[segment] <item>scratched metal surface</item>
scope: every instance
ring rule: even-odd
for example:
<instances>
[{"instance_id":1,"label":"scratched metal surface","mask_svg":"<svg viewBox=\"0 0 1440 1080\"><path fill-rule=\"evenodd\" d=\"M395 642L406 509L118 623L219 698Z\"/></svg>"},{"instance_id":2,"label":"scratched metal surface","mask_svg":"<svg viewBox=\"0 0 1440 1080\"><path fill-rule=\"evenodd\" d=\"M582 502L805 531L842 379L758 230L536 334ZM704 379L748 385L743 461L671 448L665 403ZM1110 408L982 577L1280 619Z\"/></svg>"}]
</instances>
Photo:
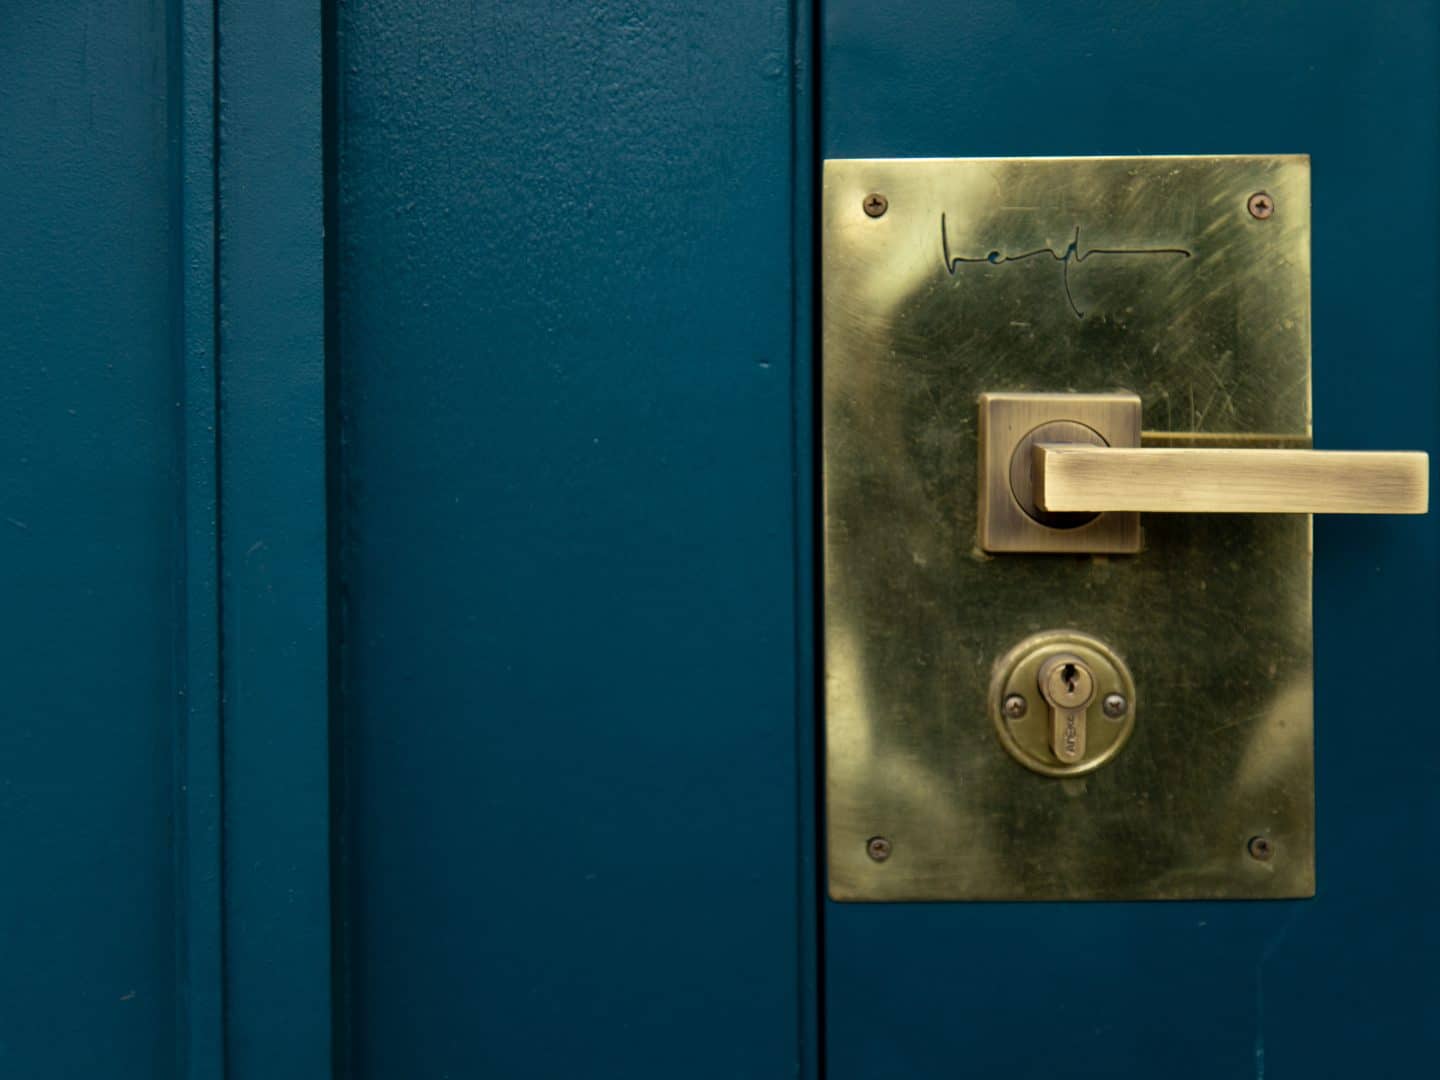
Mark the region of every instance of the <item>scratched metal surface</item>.
<instances>
[{"instance_id":1,"label":"scratched metal surface","mask_svg":"<svg viewBox=\"0 0 1440 1080\"><path fill-rule=\"evenodd\" d=\"M1302 515L1145 515L1145 550L1136 556L986 555L977 548L977 396L984 391L1135 391L1146 427L1180 432L1304 438L1309 432L1309 160L1297 157L826 162L823 213L823 409L828 862L832 898L855 900L1297 897L1314 891L1310 612L1310 518ZM993 664L1022 638L1070 626L1102 638L1128 660L1140 699L1133 738L1116 758L1088 776L1055 780L1022 768L1000 748L989 693ZM1253 191L1271 193L1277 213L1259 222L1246 209ZM1267 835L1280 853L1267 863L1249 857L1247 840ZM867 857L868 837L888 836L894 853L882 863ZM873 219L861 207L867 192L884 192L890 209Z\"/></svg>"}]
</instances>

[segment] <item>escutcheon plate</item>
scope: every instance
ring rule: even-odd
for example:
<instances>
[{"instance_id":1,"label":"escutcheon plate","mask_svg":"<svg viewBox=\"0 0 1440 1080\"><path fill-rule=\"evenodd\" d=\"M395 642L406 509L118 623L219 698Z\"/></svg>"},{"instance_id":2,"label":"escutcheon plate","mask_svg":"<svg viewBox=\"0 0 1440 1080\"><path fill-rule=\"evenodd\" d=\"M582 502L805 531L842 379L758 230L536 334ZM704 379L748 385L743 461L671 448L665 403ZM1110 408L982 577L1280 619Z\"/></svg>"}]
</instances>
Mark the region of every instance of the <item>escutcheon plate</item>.
<instances>
[{"instance_id":1,"label":"escutcheon plate","mask_svg":"<svg viewBox=\"0 0 1440 1080\"><path fill-rule=\"evenodd\" d=\"M995 664L989 705L998 740L1011 756L1036 772L1054 777L1079 776L1107 765L1124 747L1133 732L1138 705L1135 687L1122 659L1099 640L1070 630L1034 635L1012 649ZM1084 754L1074 763L1059 762L1051 752L1050 712L1037 687L1037 675L1043 673L1045 660L1058 654L1072 655L1087 663L1095 678L1095 694L1085 711L1087 732ZM1125 702L1124 713L1109 717L1102 706L1106 695L1119 694ZM1022 715L1007 716L1003 703L1012 696L1028 702L1029 706Z\"/></svg>"},{"instance_id":2,"label":"escutcheon plate","mask_svg":"<svg viewBox=\"0 0 1440 1080\"><path fill-rule=\"evenodd\" d=\"M841 900L1266 898L1314 893L1310 566L1310 518L1300 515L1147 515L1137 555L986 554L977 541L978 404L981 393L1131 391L1141 398L1143 423L1173 445L1307 446L1309 438L1309 162L1303 156L1267 157L827 161L824 175L822 397L828 867L831 896ZM1052 627L1072 627L1109 642L1126 658L1145 712L1123 752L1093 773L1068 779L1038 775L1012 759L998 743L988 700L995 663L1018 641ZM1259 190L1274 198L1274 216L1256 220L1246 203ZM1246 850L1251 837L1266 836L1275 854L1262 862ZM865 849L874 836L889 840L891 857L876 862ZM862 203L874 191L889 200L882 216L869 217Z\"/></svg>"}]
</instances>

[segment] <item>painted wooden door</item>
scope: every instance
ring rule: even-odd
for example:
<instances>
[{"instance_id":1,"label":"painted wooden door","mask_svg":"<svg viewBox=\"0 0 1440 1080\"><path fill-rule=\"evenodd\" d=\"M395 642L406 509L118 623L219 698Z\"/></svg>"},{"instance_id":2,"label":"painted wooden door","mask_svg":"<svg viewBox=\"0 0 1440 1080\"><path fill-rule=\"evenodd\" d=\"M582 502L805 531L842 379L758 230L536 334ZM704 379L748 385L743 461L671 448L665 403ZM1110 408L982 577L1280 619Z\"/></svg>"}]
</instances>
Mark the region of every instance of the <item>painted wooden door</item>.
<instances>
[{"instance_id":1,"label":"painted wooden door","mask_svg":"<svg viewBox=\"0 0 1440 1080\"><path fill-rule=\"evenodd\" d=\"M1430 974L1437 950L1431 895L1440 869L1427 853L1440 813L1429 757L1379 735L1396 717L1393 694L1427 668L1437 647L1437 520L1433 518L1315 518L1314 565L1318 894L1313 900L1229 903L825 905L826 1074L841 1080L884 1076L1299 1077L1412 1074L1435 1055L1440 1035L1440 992ZM827 0L822 9L820 152L825 157L971 156L1290 152L1312 155L1313 410L1317 448L1435 447L1440 396L1435 366L1440 97L1440 13L1430 4L913 3L902 5Z\"/></svg>"},{"instance_id":2,"label":"painted wooden door","mask_svg":"<svg viewBox=\"0 0 1440 1080\"><path fill-rule=\"evenodd\" d=\"M1315 533L1319 894L1313 901L1215 904L839 904L824 899L817 705L816 180L824 157L1309 152L1314 172L1314 401L1321 447L1436 446L1440 15L1433 4L869 3L554 3L89 0L71 5L14 5L0 20L0 449L0 579L7 709L0 735L0 849L11 872L0 897L0 1073L19 1077L926 1076L1410 1076L1440 1050L1431 840L1440 824L1422 690L1439 645L1436 520L1319 520Z\"/></svg>"}]
</instances>

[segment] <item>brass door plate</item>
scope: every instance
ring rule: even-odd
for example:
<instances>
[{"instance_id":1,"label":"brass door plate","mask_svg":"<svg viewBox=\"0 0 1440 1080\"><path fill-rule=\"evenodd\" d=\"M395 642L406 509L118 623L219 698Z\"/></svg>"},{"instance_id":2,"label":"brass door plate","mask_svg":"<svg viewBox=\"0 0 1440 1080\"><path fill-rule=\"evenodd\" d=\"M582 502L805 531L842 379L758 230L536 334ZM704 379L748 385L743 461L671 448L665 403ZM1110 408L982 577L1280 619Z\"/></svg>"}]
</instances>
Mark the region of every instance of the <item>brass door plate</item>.
<instances>
[{"instance_id":1,"label":"brass door plate","mask_svg":"<svg viewBox=\"0 0 1440 1080\"><path fill-rule=\"evenodd\" d=\"M996 517L981 526L978 456L998 452L998 429L980 431L982 395L1131 393L1171 445L1309 445L1309 161L1287 157L827 161L824 171L822 389L828 889L836 900L1129 899L1306 897L1314 891L1310 567L1310 519L1304 515L1145 515L1143 540L1128 524L1107 554L1033 554L1001 548ZM1004 657L1034 635L1060 631L1092 635L1121 657L1144 704L1123 747L1091 773L1066 777L1044 776L1014 760L998 738L993 683Z\"/></svg>"}]
</instances>

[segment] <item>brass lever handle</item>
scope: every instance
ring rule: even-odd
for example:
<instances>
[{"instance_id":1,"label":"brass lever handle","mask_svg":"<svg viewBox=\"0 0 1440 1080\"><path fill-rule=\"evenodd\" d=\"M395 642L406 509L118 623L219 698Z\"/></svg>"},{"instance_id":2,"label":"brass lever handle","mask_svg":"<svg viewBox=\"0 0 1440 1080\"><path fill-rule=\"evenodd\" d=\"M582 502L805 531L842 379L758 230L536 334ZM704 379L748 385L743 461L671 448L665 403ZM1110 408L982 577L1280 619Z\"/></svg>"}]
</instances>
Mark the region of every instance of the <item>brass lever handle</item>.
<instances>
[{"instance_id":1,"label":"brass lever handle","mask_svg":"<svg viewBox=\"0 0 1440 1080\"><path fill-rule=\"evenodd\" d=\"M1047 512L1090 512L1123 511L1210 513L1238 512L1277 513L1424 514L1428 508L1428 454L1421 452L1343 452L1269 449L1116 448L1086 444L1046 443L1033 446L1035 500Z\"/></svg>"}]
</instances>

